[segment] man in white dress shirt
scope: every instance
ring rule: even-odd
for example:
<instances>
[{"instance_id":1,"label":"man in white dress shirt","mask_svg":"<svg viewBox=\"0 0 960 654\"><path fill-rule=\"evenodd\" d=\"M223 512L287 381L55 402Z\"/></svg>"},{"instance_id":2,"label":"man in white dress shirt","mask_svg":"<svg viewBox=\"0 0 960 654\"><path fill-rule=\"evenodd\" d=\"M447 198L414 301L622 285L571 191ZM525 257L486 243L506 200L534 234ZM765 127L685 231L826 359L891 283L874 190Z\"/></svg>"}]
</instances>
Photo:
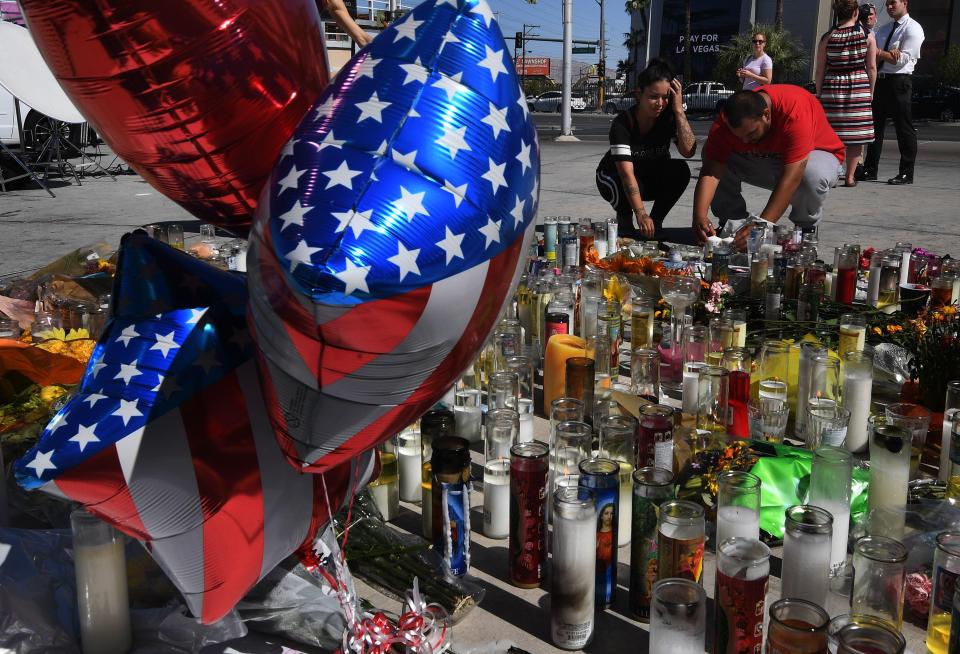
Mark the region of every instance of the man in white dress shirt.
<instances>
[{"instance_id":1,"label":"man in white dress shirt","mask_svg":"<svg viewBox=\"0 0 960 654\"><path fill-rule=\"evenodd\" d=\"M887 13L894 20L874 31L878 50L877 54L878 74L872 105L874 123L875 141L868 147L863 171L859 178L863 180L876 180L879 161L883 146L885 125L888 118L892 118L896 132L900 155L899 173L887 182L895 185L912 184L914 179L914 167L917 151L917 139L911 116L912 74L919 57L924 37L923 27L908 15L908 0L886 0Z\"/></svg>"}]
</instances>

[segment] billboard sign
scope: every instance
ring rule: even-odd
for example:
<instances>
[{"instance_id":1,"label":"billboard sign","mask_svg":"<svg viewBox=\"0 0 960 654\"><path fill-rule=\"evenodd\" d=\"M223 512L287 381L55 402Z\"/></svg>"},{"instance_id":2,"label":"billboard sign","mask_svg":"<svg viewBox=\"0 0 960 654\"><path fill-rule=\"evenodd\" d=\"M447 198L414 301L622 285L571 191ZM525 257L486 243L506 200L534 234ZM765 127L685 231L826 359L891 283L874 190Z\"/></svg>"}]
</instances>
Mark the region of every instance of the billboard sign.
<instances>
[{"instance_id":1,"label":"billboard sign","mask_svg":"<svg viewBox=\"0 0 960 654\"><path fill-rule=\"evenodd\" d=\"M549 76L550 72L550 58L544 57L520 57L515 60L515 68L518 75L531 76Z\"/></svg>"},{"instance_id":2,"label":"billboard sign","mask_svg":"<svg viewBox=\"0 0 960 654\"><path fill-rule=\"evenodd\" d=\"M720 53L720 47L739 32L742 0L699 0L693 3L691 14L691 66L693 79L684 82L712 79L712 75ZM685 47L684 30L684 0L664 0L663 7L660 48L660 56L669 61L679 76L683 73Z\"/></svg>"}]
</instances>

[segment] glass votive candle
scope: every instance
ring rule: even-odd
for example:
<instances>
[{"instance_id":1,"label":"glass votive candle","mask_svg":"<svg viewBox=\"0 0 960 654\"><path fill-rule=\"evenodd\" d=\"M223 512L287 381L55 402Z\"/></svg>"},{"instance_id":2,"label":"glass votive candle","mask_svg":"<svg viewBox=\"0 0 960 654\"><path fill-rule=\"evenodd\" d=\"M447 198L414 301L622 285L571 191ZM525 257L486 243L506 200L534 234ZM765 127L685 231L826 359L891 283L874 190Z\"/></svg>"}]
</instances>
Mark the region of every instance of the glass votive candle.
<instances>
[{"instance_id":1,"label":"glass votive candle","mask_svg":"<svg viewBox=\"0 0 960 654\"><path fill-rule=\"evenodd\" d=\"M773 603L770 607L766 646L766 653L803 654L826 654L828 650L828 633L829 617L821 606L805 600L789 597Z\"/></svg>"},{"instance_id":2,"label":"glass votive candle","mask_svg":"<svg viewBox=\"0 0 960 654\"><path fill-rule=\"evenodd\" d=\"M674 496L673 475L670 471L654 467L644 467L633 472L632 517L632 526L630 568L630 609L641 622L649 622L653 584L657 578L657 517L660 505Z\"/></svg>"},{"instance_id":3,"label":"glass votive candle","mask_svg":"<svg viewBox=\"0 0 960 654\"><path fill-rule=\"evenodd\" d=\"M81 646L84 654L124 654L131 648L132 642L128 595L127 573L123 537L112 527L83 509L76 509L70 515L73 537L73 556L75 569Z\"/></svg>"},{"instance_id":4,"label":"glass votive candle","mask_svg":"<svg viewBox=\"0 0 960 654\"><path fill-rule=\"evenodd\" d=\"M716 434L725 434L729 416L729 370L716 366L708 366L700 371L698 394L697 428L710 431Z\"/></svg>"},{"instance_id":5,"label":"glass votive candle","mask_svg":"<svg viewBox=\"0 0 960 654\"><path fill-rule=\"evenodd\" d=\"M785 523L782 572L781 576L783 597L804 599L820 606L825 604L829 587L829 575L831 564L831 540L833 519L829 512L819 507L808 505L794 505L785 511Z\"/></svg>"},{"instance_id":6,"label":"glass votive candle","mask_svg":"<svg viewBox=\"0 0 960 654\"><path fill-rule=\"evenodd\" d=\"M617 540L619 497L619 466L617 462L601 458L592 458L581 462L579 468L579 483L582 488L589 488L594 495L597 508L596 543L596 600L598 608L608 608L612 603L617 584L617 567L618 551Z\"/></svg>"},{"instance_id":7,"label":"glass votive candle","mask_svg":"<svg viewBox=\"0 0 960 654\"><path fill-rule=\"evenodd\" d=\"M519 398L519 377L517 373L506 371L499 371L490 375L488 389L488 408L493 409L509 408L516 406Z\"/></svg>"},{"instance_id":8,"label":"glass votive candle","mask_svg":"<svg viewBox=\"0 0 960 654\"><path fill-rule=\"evenodd\" d=\"M904 654L906 643L904 637L890 622L868 615L848 614L837 616L831 620L828 627L829 650L838 654Z\"/></svg>"},{"instance_id":9,"label":"glass votive candle","mask_svg":"<svg viewBox=\"0 0 960 654\"><path fill-rule=\"evenodd\" d=\"M896 403L887 405L885 413L887 423L905 429L911 434L912 442L911 452L910 479L916 479L919 475L919 466L929 427L931 414L929 410L917 404L909 403Z\"/></svg>"},{"instance_id":10,"label":"glass votive candle","mask_svg":"<svg viewBox=\"0 0 960 654\"><path fill-rule=\"evenodd\" d=\"M944 408L938 480L945 482L951 478L951 456L960 460L960 450L955 455L951 455L951 437L954 418L960 408L960 379L947 382L946 394Z\"/></svg>"},{"instance_id":11,"label":"glass votive candle","mask_svg":"<svg viewBox=\"0 0 960 654\"><path fill-rule=\"evenodd\" d=\"M806 444L808 449L814 450L823 445L840 447L844 446L851 414L849 410L838 405L836 400L823 398L812 398L808 401L807 410L807 435Z\"/></svg>"},{"instance_id":12,"label":"glass votive candle","mask_svg":"<svg viewBox=\"0 0 960 654\"><path fill-rule=\"evenodd\" d=\"M638 420L630 416L615 415L604 417L600 423L600 437L599 448L600 456L617 462L619 466L619 508L618 531L618 547L629 544L631 536L632 477L635 467L637 442L639 425Z\"/></svg>"},{"instance_id":13,"label":"glass votive candle","mask_svg":"<svg viewBox=\"0 0 960 654\"><path fill-rule=\"evenodd\" d=\"M546 546L545 503L548 466L548 449L547 444L537 441L519 443L511 448L509 495L507 499L510 513L508 574L512 584L522 588L533 588L540 585L547 551Z\"/></svg>"},{"instance_id":14,"label":"glass votive candle","mask_svg":"<svg viewBox=\"0 0 960 654\"><path fill-rule=\"evenodd\" d=\"M705 521L703 507L688 501L672 500L661 504L658 522L658 562L657 566L658 580L677 577L700 583L702 577L705 533Z\"/></svg>"},{"instance_id":15,"label":"glass votive candle","mask_svg":"<svg viewBox=\"0 0 960 654\"><path fill-rule=\"evenodd\" d=\"M844 354L843 397L843 407L851 413L848 423L845 446L847 450L854 452L862 451L866 447L868 440L868 427L867 422L870 415L873 380L873 357L871 353L862 351L852 351Z\"/></svg>"},{"instance_id":16,"label":"glass votive candle","mask_svg":"<svg viewBox=\"0 0 960 654\"><path fill-rule=\"evenodd\" d=\"M933 584L930 599L930 608L928 616L927 643L928 651L937 654L954 653L946 647L951 637L952 589L957 586L956 581L960 573L960 531L945 531L937 536L932 571Z\"/></svg>"},{"instance_id":17,"label":"glass votive candle","mask_svg":"<svg viewBox=\"0 0 960 654\"><path fill-rule=\"evenodd\" d=\"M571 357L566 360L566 375L565 396L581 400L584 405L584 420L592 422L594 396L595 366L594 360L586 357Z\"/></svg>"},{"instance_id":18,"label":"glass votive candle","mask_svg":"<svg viewBox=\"0 0 960 654\"><path fill-rule=\"evenodd\" d=\"M631 350L644 349L651 349L655 346L654 339L655 305L655 301L651 298L634 296L631 312Z\"/></svg>"},{"instance_id":19,"label":"glass votive candle","mask_svg":"<svg viewBox=\"0 0 960 654\"><path fill-rule=\"evenodd\" d=\"M653 588L651 608L649 652L669 652L673 654L702 654L705 646L706 622L706 595L704 589L698 584L686 579L669 578L658 581Z\"/></svg>"},{"instance_id":20,"label":"glass votive candle","mask_svg":"<svg viewBox=\"0 0 960 654\"><path fill-rule=\"evenodd\" d=\"M740 471L724 471L718 475L718 489L715 545L717 546L729 538L737 537L758 540L759 536L761 479L751 473Z\"/></svg>"},{"instance_id":21,"label":"glass votive candle","mask_svg":"<svg viewBox=\"0 0 960 654\"><path fill-rule=\"evenodd\" d=\"M553 525L552 541L550 630L552 643L561 649L572 650L582 649L592 641L594 630L595 599L596 527L597 516L594 495L589 489L578 487L557 488L553 496L551 512Z\"/></svg>"},{"instance_id":22,"label":"glass votive candle","mask_svg":"<svg viewBox=\"0 0 960 654\"><path fill-rule=\"evenodd\" d=\"M481 429L482 425L481 390L477 389L464 387L455 392L454 401L454 411L457 435L471 442L481 441L482 433Z\"/></svg>"},{"instance_id":23,"label":"glass votive candle","mask_svg":"<svg viewBox=\"0 0 960 654\"><path fill-rule=\"evenodd\" d=\"M830 577L836 577L842 573L846 559L849 529L852 476L852 454L842 448L823 446L814 451L809 490L809 503L827 510L833 518L833 527L831 543Z\"/></svg>"},{"instance_id":24,"label":"glass votive candle","mask_svg":"<svg viewBox=\"0 0 960 654\"><path fill-rule=\"evenodd\" d=\"M592 437L592 430L588 424L578 421L566 421L557 424L555 432L553 447L551 451L551 492L555 487L552 480L567 475L579 475L579 463L589 458L591 453Z\"/></svg>"},{"instance_id":25,"label":"glass votive candle","mask_svg":"<svg viewBox=\"0 0 960 654\"><path fill-rule=\"evenodd\" d=\"M851 611L855 614L861 614L875 616L891 623L899 630L902 626L903 608L905 587L907 550L899 541L881 536L867 536L858 540L854 545L853 564L853 587L851 597Z\"/></svg>"},{"instance_id":26,"label":"glass votive candle","mask_svg":"<svg viewBox=\"0 0 960 654\"><path fill-rule=\"evenodd\" d=\"M694 416L697 414L699 406L699 386L701 373L708 365L703 362L688 362L683 364L681 393L682 397L682 412Z\"/></svg>"},{"instance_id":27,"label":"glass votive candle","mask_svg":"<svg viewBox=\"0 0 960 654\"><path fill-rule=\"evenodd\" d=\"M871 416L868 421L868 428L870 432L870 491L868 495L868 507L871 514L880 509L893 509L893 512L882 512L882 517L870 517L870 534L883 535L897 539L902 537L904 522L902 511L907 502L911 453L911 434L902 428L886 423L884 416Z\"/></svg>"},{"instance_id":28,"label":"glass votive candle","mask_svg":"<svg viewBox=\"0 0 960 654\"><path fill-rule=\"evenodd\" d=\"M399 481L396 437L382 443L378 448L380 460L380 476L367 485L373 500L385 521L393 521L399 512Z\"/></svg>"},{"instance_id":29,"label":"glass votive candle","mask_svg":"<svg viewBox=\"0 0 960 654\"><path fill-rule=\"evenodd\" d=\"M660 369L660 357L657 351L649 349L635 349L631 354L631 383L633 392L643 399L654 404L659 403Z\"/></svg>"},{"instance_id":30,"label":"glass votive candle","mask_svg":"<svg viewBox=\"0 0 960 654\"><path fill-rule=\"evenodd\" d=\"M770 549L757 539L735 537L721 541L718 545L715 608L714 652L760 652L763 644L763 619L765 612L765 601L770 569Z\"/></svg>"},{"instance_id":31,"label":"glass votive candle","mask_svg":"<svg viewBox=\"0 0 960 654\"><path fill-rule=\"evenodd\" d=\"M749 417L751 438L758 441L774 443L782 443L788 422L789 414L789 406L784 400L759 400L759 405L749 405L747 409Z\"/></svg>"},{"instance_id":32,"label":"glass votive candle","mask_svg":"<svg viewBox=\"0 0 960 654\"><path fill-rule=\"evenodd\" d=\"M842 314L838 322L839 326L839 342L837 352L841 358L849 351L862 351L865 345L866 325L865 317L861 314Z\"/></svg>"},{"instance_id":33,"label":"glass votive candle","mask_svg":"<svg viewBox=\"0 0 960 654\"><path fill-rule=\"evenodd\" d=\"M759 361L759 374L758 399L774 399L787 400L787 381L789 377L789 358L790 346L785 342L777 340L765 340L762 345Z\"/></svg>"},{"instance_id":34,"label":"glass votive candle","mask_svg":"<svg viewBox=\"0 0 960 654\"><path fill-rule=\"evenodd\" d=\"M400 500L419 504L421 500L421 484L422 480L421 457L421 437L418 429L410 428L397 435L398 446L397 451L400 487Z\"/></svg>"},{"instance_id":35,"label":"glass votive candle","mask_svg":"<svg viewBox=\"0 0 960 654\"><path fill-rule=\"evenodd\" d=\"M795 422L795 433L802 438L806 438L806 429L807 403L810 397L810 379L813 362L817 356L828 353L828 349L819 343L805 342L791 347L799 348Z\"/></svg>"},{"instance_id":36,"label":"glass votive candle","mask_svg":"<svg viewBox=\"0 0 960 654\"><path fill-rule=\"evenodd\" d=\"M169 245L179 250L184 250L184 236L183 225L176 223L168 225L167 230L167 241Z\"/></svg>"},{"instance_id":37,"label":"glass votive candle","mask_svg":"<svg viewBox=\"0 0 960 654\"><path fill-rule=\"evenodd\" d=\"M636 465L640 467L653 466L673 471L673 435L674 429L673 408L663 405L643 405L640 409Z\"/></svg>"}]
</instances>

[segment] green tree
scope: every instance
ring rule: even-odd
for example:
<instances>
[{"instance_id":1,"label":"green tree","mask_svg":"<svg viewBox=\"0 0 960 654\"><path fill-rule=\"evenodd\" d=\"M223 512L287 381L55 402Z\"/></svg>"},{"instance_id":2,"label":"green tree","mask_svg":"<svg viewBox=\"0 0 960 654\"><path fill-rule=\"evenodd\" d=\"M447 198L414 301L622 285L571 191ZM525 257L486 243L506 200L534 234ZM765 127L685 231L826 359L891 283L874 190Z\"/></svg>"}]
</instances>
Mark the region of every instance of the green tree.
<instances>
[{"instance_id":1,"label":"green tree","mask_svg":"<svg viewBox=\"0 0 960 654\"><path fill-rule=\"evenodd\" d=\"M956 45L950 45L946 54L940 61L937 66L936 75L937 80L945 84L952 85L960 85L960 46Z\"/></svg>"},{"instance_id":2,"label":"green tree","mask_svg":"<svg viewBox=\"0 0 960 654\"><path fill-rule=\"evenodd\" d=\"M762 32L767 38L766 51L773 61L773 82L777 83L806 81L806 71L809 60L800 42L785 30L776 30L773 26L765 24L756 24L749 32L736 35L729 41L721 46L716 66L714 70L714 78L736 88L740 85L735 71L741 67L745 59L752 51L752 33Z\"/></svg>"}]
</instances>

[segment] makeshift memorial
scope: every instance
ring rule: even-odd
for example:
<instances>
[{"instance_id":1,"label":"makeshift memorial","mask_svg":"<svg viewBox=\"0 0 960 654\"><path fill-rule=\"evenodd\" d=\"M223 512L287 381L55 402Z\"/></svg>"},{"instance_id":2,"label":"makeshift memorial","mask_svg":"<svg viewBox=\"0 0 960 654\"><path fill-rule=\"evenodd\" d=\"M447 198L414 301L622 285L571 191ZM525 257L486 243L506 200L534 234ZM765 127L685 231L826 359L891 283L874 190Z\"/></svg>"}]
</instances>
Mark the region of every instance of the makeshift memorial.
<instances>
[{"instance_id":1,"label":"makeshift memorial","mask_svg":"<svg viewBox=\"0 0 960 654\"><path fill-rule=\"evenodd\" d=\"M331 513L325 498L318 495L314 479L287 466L266 419L267 410L247 337L245 314L246 290L241 277L218 270L139 233L123 238L116 282L115 316L96 349L76 395L56 414L36 445L13 465L17 480L23 488L40 490L84 504L98 517L144 543L184 597L191 611L207 624L221 618L270 569L294 551L310 546ZM372 451L324 475L334 509L368 480L374 469ZM149 276L141 274L146 266L158 272ZM185 279L190 281L188 293L183 291Z\"/></svg>"},{"instance_id":2,"label":"makeshift memorial","mask_svg":"<svg viewBox=\"0 0 960 654\"><path fill-rule=\"evenodd\" d=\"M408 424L444 394L480 351L520 278L519 258L527 254L534 233L539 167L537 137L497 22L484 14L485 3L473 0L452 3L428 0L393 23L347 65L321 95L285 147L258 208L248 256L251 322L263 381L272 399L270 417L283 451L297 470L318 473L371 447Z\"/></svg>"},{"instance_id":3,"label":"makeshift memorial","mask_svg":"<svg viewBox=\"0 0 960 654\"><path fill-rule=\"evenodd\" d=\"M48 66L78 109L116 153L157 189L199 218L244 234L249 228L259 198L282 147L327 84L328 73L320 19L314 0L229 0L225 2L195 0L185 3L126 2L111 0L92 6L80 0L32 0L21 3L32 35Z\"/></svg>"}]
</instances>

